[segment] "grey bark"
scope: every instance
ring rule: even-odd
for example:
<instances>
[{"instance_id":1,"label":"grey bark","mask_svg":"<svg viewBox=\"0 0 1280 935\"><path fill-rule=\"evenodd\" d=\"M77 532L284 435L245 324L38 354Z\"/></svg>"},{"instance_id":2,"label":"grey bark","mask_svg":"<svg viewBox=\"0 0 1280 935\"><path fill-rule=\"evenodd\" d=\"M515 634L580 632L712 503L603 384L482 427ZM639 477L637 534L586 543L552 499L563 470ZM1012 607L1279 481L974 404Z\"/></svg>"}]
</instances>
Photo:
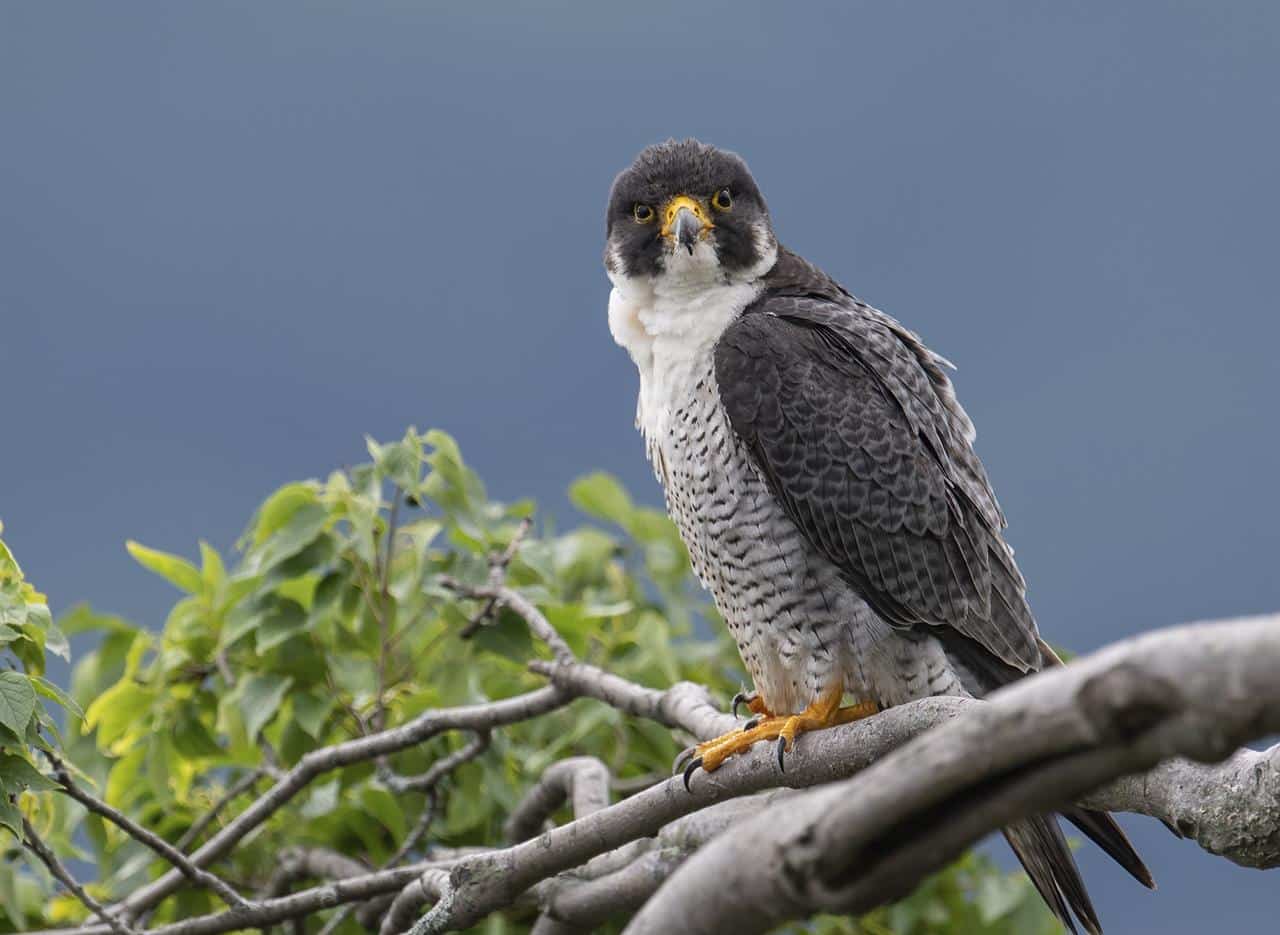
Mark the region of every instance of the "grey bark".
<instances>
[{"instance_id":1,"label":"grey bark","mask_svg":"<svg viewBox=\"0 0 1280 935\"><path fill-rule=\"evenodd\" d=\"M1184 756L1206 763L1224 760L1241 744L1280 729L1280 618L1269 617L1175 628L1121 643L1086 659L1014 684L849 779L789 800L784 810L774 806L711 843L680 868L634 918L627 932L764 932L785 920L823 911L861 913L905 895L921 878L945 865L982 836L1017 819L1066 805L1117 778L1146 770L1171 757ZM1276 800L1239 798L1240 788L1214 788L1209 801L1230 801L1262 823L1275 822Z\"/></svg>"}]
</instances>

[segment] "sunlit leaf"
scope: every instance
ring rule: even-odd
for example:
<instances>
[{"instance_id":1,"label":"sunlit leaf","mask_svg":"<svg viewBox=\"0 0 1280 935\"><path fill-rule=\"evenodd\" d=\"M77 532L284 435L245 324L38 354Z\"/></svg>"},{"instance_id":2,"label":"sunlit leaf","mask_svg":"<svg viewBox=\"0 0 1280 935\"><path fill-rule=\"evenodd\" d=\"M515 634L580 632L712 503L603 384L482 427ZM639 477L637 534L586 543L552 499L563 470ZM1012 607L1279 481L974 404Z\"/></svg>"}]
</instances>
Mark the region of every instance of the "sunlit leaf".
<instances>
[{"instance_id":1,"label":"sunlit leaf","mask_svg":"<svg viewBox=\"0 0 1280 935\"><path fill-rule=\"evenodd\" d=\"M188 561L178 556L144 546L134 540L128 540L125 545L130 555L144 567L165 579L178 588L189 593L196 593L201 589L202 581L199 570Z\"/></svg>"}]
</instances>

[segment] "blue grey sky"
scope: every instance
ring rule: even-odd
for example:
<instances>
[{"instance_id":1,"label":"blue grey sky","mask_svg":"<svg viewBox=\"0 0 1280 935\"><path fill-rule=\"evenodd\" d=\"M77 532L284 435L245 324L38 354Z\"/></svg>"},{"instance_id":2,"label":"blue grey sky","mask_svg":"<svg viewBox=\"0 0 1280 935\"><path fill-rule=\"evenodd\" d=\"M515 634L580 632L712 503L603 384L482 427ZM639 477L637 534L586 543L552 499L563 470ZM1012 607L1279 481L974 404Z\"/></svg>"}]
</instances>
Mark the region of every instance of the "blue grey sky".
<instances>
[{"instance_id":1,"label":"blue grey sky","mask_svg":"<svg viewBox=\"0 0 1280 935\"><path fill-rule=\"evenodd\" d=\"M897 316L953 361L1044 632L1078 651L1176 621L1280 609L1280 443L1276 412L1280 7L1270 2L1052 3L541 3L534 9L487 3L8 3L0 9L0 519L26 570L60 609L80 600L156 623L175 596L127 558L124 538L190 554L200 536L227 548L260 498L276 485L362 457L362 436L397 437L407 424L450 429L499 497L535 496L566 520L565 485L592 467L613 471L650 503L660 499L631 426L637 378L606 328L601 246L608 183L645 143L690 134L744 154L769 200L780 237L867 300ZM1079 854L1109 932L1265 931L1273 926L1279 878L1229 867L1144 820L1125 821L1163 886L1149 895L1088 847Z\"/></svg>"}]
</instances>

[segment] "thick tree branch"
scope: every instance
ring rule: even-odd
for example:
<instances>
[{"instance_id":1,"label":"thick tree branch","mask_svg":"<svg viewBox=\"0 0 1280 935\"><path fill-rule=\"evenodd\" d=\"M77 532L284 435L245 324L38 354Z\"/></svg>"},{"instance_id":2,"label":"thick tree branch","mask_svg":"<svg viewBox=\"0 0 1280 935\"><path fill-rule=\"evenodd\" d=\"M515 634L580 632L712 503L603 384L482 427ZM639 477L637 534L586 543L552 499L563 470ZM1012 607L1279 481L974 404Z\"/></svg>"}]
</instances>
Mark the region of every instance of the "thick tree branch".
<instances>
[{"instance_id":1,"label":"thick tree branch","mask_svg":"<svg viewBox=\"0 0 1280 935\"><path fill-rule=\"evenodd\" d=\"M1181 759L1168 760L1148 772L1124 777L1087 796L1082 803L1091 807L1111 811L1135 812L1162 820L1183 837L1191 839L1207 851L1245 867L1264 869L1280 866L1280 744L1264 751L1242 750L1221 763L1209 765Z\"/></svg>"},{"instance_id":2,"label":"thick tree branch","mask_svg":"<svg viewBox=\"0 0 1280 935\"><path fill-rule=\"evenodd\" d=\"M1048 671L1007 688L868 768L862 775L789 800L783 810L775 806L708 845L677 872L631 922L628 932L764 932L782 921L822 910L861 913L906 894L924 876L942 867L983 835L1016 819L1061 807L1116 778L1145 770L1174 755L1206 762L1223 760L1242 743L1280 729L1280 617L1172 628L1122 643L1065 668ZM1274 823L1277 805L1274 799L1255 803ZM1240 790L1227 788L1215 796L1237 796ZM772 855L769 861L749 859L763 852Z\"/></svg>"}]
</instances>

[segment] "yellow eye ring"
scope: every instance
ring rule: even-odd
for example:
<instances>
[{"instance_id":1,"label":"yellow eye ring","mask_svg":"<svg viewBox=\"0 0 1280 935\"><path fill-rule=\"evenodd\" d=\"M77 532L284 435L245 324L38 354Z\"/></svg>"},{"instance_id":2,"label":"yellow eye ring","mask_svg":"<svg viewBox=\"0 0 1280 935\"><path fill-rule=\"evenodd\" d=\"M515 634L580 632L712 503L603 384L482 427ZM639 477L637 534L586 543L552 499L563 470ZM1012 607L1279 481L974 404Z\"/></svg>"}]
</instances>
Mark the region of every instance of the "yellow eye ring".
<instances>
[{"instance_id":1,"label":"yellow eye ring","mask_svg":"<svg viewBox=\"0 0 1280 935\"><path fill-rule=\"evenodd\" d=\"M715 193L712 197L711 203L714 208L720 211L729 211L732 207L732 199L731 194L728 188L723 188Z\"/></svg>"},{"instance_id":2,"label":"yellow eye ring","mask_svg":"<svg viewBox=\"0 0 1280 935\"><path fill-rule=\"evenodd\" d=\"M656 216L654 209L649 205L637 203L633 207L633 216L638 223L645 224L652 222Z\"/></svg>"}]
</instances>

